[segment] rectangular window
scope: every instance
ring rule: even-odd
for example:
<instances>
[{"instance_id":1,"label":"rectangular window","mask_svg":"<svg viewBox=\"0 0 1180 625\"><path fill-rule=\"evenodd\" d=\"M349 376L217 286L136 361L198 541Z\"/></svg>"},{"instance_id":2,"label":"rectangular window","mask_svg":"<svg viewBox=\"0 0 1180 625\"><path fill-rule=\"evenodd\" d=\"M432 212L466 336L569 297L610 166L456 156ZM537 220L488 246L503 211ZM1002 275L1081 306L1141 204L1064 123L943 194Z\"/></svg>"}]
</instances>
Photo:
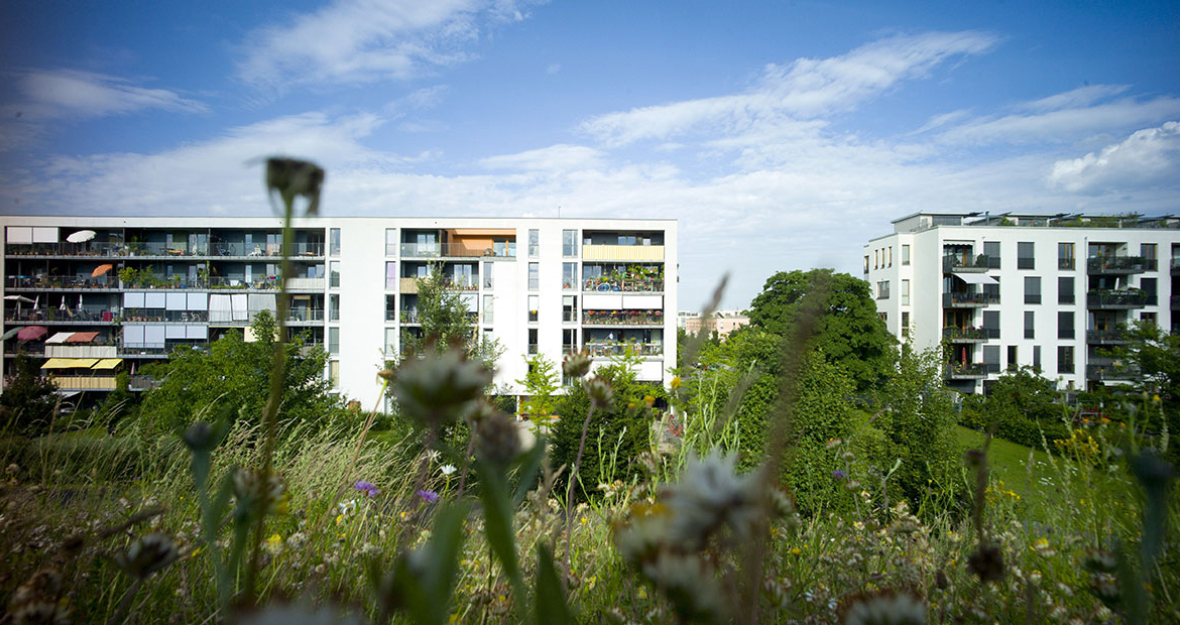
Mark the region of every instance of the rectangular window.
<instances>
[{"instance_id":1,"label":"rectangular window","mask_svg":"<svg viewBox=\"0 0 1180 625\"><path fill-rule=\"evenodd\" d=\"M1064 270L1071 270L1075 269L1076 261L1076 251L1074 243L1058 243L1059 269Z\"/></svg>"},{"instance_id":2,"label":"rectangular window","mask_svg":"<svg viewBox=\"0 0 1180 625\"><path fill-rule=\"evenodd\" d=\"M538 328L529 328L528 333L528 354L533 355L538 353Z\"/></svg>"},{"instance_id":3,"label":"rectangular window","mask_svg":"<svg viewBox=\"0 0 1180 625\"><path fill-rule=\"evenodd\" d=\"M888 267L892 267L892 246L888 246Z\"/></svg>"},{"instance_id":4,"label":"rectangular window","mask_svg":"<svg viewBox=\"0 0 1180 625\"><path fill-rule=\"evenodd\" d=\"M329 294L329 321L339 321L340 313L340 294Z\"/></svg>"},{"instance_id":5,"label":"rectangular window","mask_svg":"<svg viewBox=\"0 0 1180 625\"><path fill-rule=\"evenodd\" d=\"M398 319L397 310L397 295L385 295L385 321L395 321ZM409 318L410 312L406 310L401 320L403 322L409 322L412 320Z\"/></svg>"},{"instance_id":6,"label":"rectangular window","mask_svg":"<svg viewBox=\"0 0 1180 625\"><path fill-rule=\"evenodd\" d=\"M1140 321L1147 325L1155 326L1158 321L1158 317L1157 313L1151 312L1144 312L1140 314Z\"/></svg>"},{"instance_id":7,"label":"rectangular window","mask_svg":"<svg viewBox=\"0 0 1180 625\"><path fill-rule=\"evenodd\" d=\"M576 242L577 242L577 230L563 230L563 257L568 258L576 258L578 255Z\"/></svg>"},{"instance_id":8,"label":"rectangular window","mask_svg":"<svg viewBox=\"0 0 1180 625\"><path fill-rule=\"evenodd\" d=\"M483 323L490 324L494 322L494 298L492 294L484 294L483 299L483 308L482 312L483 316Z\"/></svg>"},{"instance_id":9,"label":"rectangular window","mask_svg":"<svg viewBox=\"0 0 1180 625\"><path fill-rule=\"evenodd\" d=\"M563 311L562 322L577 322L576 296L563 296Z\"/></svg>"},{"instance_id":10,"label":"rectangular window","mask_svg":"<svg viewBox=\"0 0 1180 625\"><path fill-rule=\"evenodd\" d=\"M1018 349L1016 345L1010 345L1007 349L1007 369L1015 369L1018 365Z\"/></svg>"},{"instance_id":11,"label":"rectangular window","mask_svg":"<svg viewBox=\"0 0 1180 625\"><path fill-rule=\"evenodd\" d=\"M399 277L396 266L396 262L392 261L387 261L385 264L386 271L385 272L385 289L394 289L398 288L399 282Z\"/></svg>"},{"instance_id":12,"label":"rectangular window","mask_svg":"<svg viewBox=\"0 0 1180 625\"><path fill-rule=\"evenodd\" d=\"M1042 300L1041 297L1041 277L1027 276L1024 279L1024 302L1027 304L1040 304Z\"/></svg>"},{"instance_id":13,"label":"rectangular window","mask_svg":"<svg viewBox=\"0 0 1180 625\"><path fill-rule=\"evenodd\" d=\"M388 357L396 356L397 352L398 328L386 327L384 335L384 354Z\"/></svg>"},{"instance_id":14,"label":"rectangular window","mask_svg":"<svg viewBox=\"0 0 1180 625\"><path fill-rule=\"evenodd\" d=\"M385 232L385 256L398 256L400 247L396 228L387 228Z\"/></svg>"},{"instance_id":15,"label":"rectangular window","mask_svg":"<svg viewBox=\"0 0 1180 625\"><path fill-rule=\"evenodd\" d=\"M537 258L539 255L539 229L530 229L528 232L528 254L529 258Z\"/></svg>"},{"instance_id":16,"label":"rectangular window","mask_svg":"<svg viewBox=\"0 0 1180 625\"><path fill-rule=\"evenodd\" d=\"M531 322L537 322L539 317L539 296L535 295L530 295L528 298L528 320Z\"/></svg>"},{"instance_id":17,"label":"rectangular window","mask_svg":"<svg viewBox=\"0 0 1180 625\"><path fill-rule=\"evenodd\" d=\"M1001 268L1001 244L997 241L985 241L983 247L984 253L987 257L987 267L993 269L997 269Z\"/></svg>"},{"instance_id":18,"label":"rectangular window","mask_svg":"<svg viewBox=\"0 0 1180 625\"><path fill-rule=\"evenodd\" d=\"M539 289L539 263L533 262L528 263L528 289L531 291L535 291Z\"/></svg>"},{"instance_id":19,"label":"rectangular window","mask_svg":"<svg viewBox=\"0 0 1180 625\"><path fill-rule=\"evenodd\" d=\"M577 330L571 328L569 329L563 329L563 335L562 350L563 354L570 354L577 351L576 343Z\"/></svg>"},{"instance_id":20,"label":"rectangular window","mask_svg":"<svg viewBox=\"0 0 1180 625\"><path fill-rule=\"evenodd\" d=\"M910 280L904 278L901 282L902 289L901 296L901 305L910 305Z\"/></svg>"},{"instance_id":21,"label":"rectangular window","mask_svg":"<svg viewBox=\"0 0 1180 625\"><path fill-rule=\"evenodd\" d=\"M986 372L991 373L999 372L1001 367L1000 362L1000 347L997 345L985 345L983 348L983 363Z\"/></svg>"},{"instance_id":22,"label":"rectangular window","mask_svg":"<svg viewBox=\"0 0 1180 625\"><path fill-rule=\"evenodd\" d=\"M1041 349L1041 345L1033 345L1033 367L1039 372L1042 368Z\"/></svg>"},{"instance_id":23,"label":"rectangular window","mask_svg":"<svg viewBox=\"0 0 1180 625\"><path fill-rule=\"evenodd\" d=\"M1035 339L1035 311L1024 311L1024 338L1029 339Z\"/></svg>"},{"instance_id":24,"label":"rectangular window","mask_svg":"<svg viewBox=\"0 0 1180 625\"><path fill-rule=\"evenodd\" d=\"M1057 373L1074 373L1074 346L1058 346L1057 363Z\"/></svg>"},{"instance_id":25,"label":"rectangular window","mask_svg":"<svg viewBox=\"0 0 1180 625\"><path fill-rule=\"evenodd\" d=\"M332 388L339 388L340 384L340 362L335 360L329 362L329 380Z\"/></svg>"},{"instance_id":26,"label":"rectangular window","mask_svg":"<svg viewBox=\"0 0 1180 625\"><path fill-rule=\"evenodd\" d=\"M878 315L879 319L883 322L887 322L888 317L886 312L879 312Z\"/></svg>"},{"instance_id":27,"label":"rectangular window","mask_svg":"<svg viewBox=\"0 0 1180 625\"><path fill-rule=\"evenodd\" d=\"M331 261L329 264L329 286L338 288L340 285L340 261Z\"/></svg>"},{"instance_id":28,"label":"rectangular window","mask_svg":"<svg viewBox=\"0 0 1180 625\"><path fill-rule=\"evenodd\" d=\"M1000 311L984 311L982 318L983 330L987 338L996 339L1000 338Z\"/></svg>"},{"instance_id":29,"label":"rectangular window","mask_svg":"<svg viewBox=\"0 0 1180 625\"><path fill-rule=\"evenodd\" d=\"M910 318L910 312L906 311L901 313L901 322L902 336L904 337L908 336L909 332Z\"/></svg>"},{"instance_id":30,"label":"rectangular window","mask_svg":"<svg viewBox=\"0 0 1180 625\"><path fill-rule=\"evenodd\" d=\"M338 355L340 350L340 327L330 327L328 330L328 352L332 355Z\"/></svg>"},{"instance_id":31,"label":"rectangular window","mask_svg":"<svg viewBox=\"0 0 1180 625\"><path fill-rule=\"evenodd\" d=\"M339 256L341 252L341 228L330 228L330 245L329 250L331 256Z\"/></svg>"},{"instance_id":32,"label":"rectangular window","mask_svg":"<svg viewBox=\"0 0 1180 625\"><path fill-rule=\"evenodd\" d=\"M577 286L576 269L577 263L563 263L563 290L574 290Z\"/></svg>"},{"instance_id":33,"label":"rectangular window","mask_svg":"<svg viewBox=\"0 0 1180 625\"><path fill-rule=\"evenodd\" d=\"M1058 304L1075 304L1074 277L1059 277L1058 290Z\"/></svg>"},{"instance_id":34,"label":"rectangular window","mask_svg":"<svg viewBox=\"0 0 1180 625\"><path fill-rule=\"evenodd\" d=\"M1018 242L1018 256L1017 269L1035 269L1035 244L1032 242Z\"/></svg>"},{"instance_id":35,"label":"rectangular window","mask_svg":"<svg viewBox=\"0 0 1180 625\"><path fill-rule=\"evenodd\" d=\"M889 281L879 281L877 284L878 290L877 299L885 299L889 298Z\"/></svg>"},{"instance_id":36,"label":"rectangular window","mask_svg":"<svg viewBox=\"0 0 1180 625\"><path fill-rule=\"evenodd\" d=\"M868 273L870 269L869 264L869 256L865 254L864 259L864 273Z\"/></svg>"},{"instance_id":37,"label":"rectangular window","mask_svg":"<svg viewBox=\"0 0 1180 625\"><path fill-rule=\"evenodd\" d=\"M878 269L880 265L880 250L874 250L874 261L873 268Z\"/></svg>"},{"instance_id":38,"label":"rectangular window","mask_svg":"<svg viewBox=\"0 0 1180 625\"><path fill-rule=\"evenodd\" d=\"M1072 311L1058 311L1058 339L1071 339L1075 338L1075 332L1074 323L1075 313Z\"/></svg>"},{"instance_id":39,"label":"rectangular window","mask_svg":"<svg viewBox=\"0 0 1180 625\"><path fill-rule=\"evenodd\" d=\"M907 266L911 264L910 257L910 245L906 244L901 245L901 262L903 266Z\"/></svg>"},{"instance_id":40,"label":"rectangular window","mask_svg":"<svg viewBox=\"0 0 1180 625\"><path fill-rule=\"evenodd\" d=\"M1158 305L1158 278L1141 278L1139 288L1143 291L1146 298L1146 304L1150 306Z\"/></svg>"},{"instance_id":41,"label":"rectangular window","mask_svg":"<svg viewBox=\"0 0 1180 625\"><path fill-rule=\"evenodd\" d=\"M1144 259L1144 269L1150 271L1154 271L1158 269L1158 245L1153 243L1145 243L1141 245L1141 255Z\"/></svg>"},{"instance_id":42,"label":"rectangular window","mask_svg":"<svg viewBox=\"0 0 1180 625\"><path fill-rule=\"evenodd\" d=\"M493 262L483 262L483 289L488 290L493 288L494 286L493 270L494 264Z\"/></svg>"}]
</instances>

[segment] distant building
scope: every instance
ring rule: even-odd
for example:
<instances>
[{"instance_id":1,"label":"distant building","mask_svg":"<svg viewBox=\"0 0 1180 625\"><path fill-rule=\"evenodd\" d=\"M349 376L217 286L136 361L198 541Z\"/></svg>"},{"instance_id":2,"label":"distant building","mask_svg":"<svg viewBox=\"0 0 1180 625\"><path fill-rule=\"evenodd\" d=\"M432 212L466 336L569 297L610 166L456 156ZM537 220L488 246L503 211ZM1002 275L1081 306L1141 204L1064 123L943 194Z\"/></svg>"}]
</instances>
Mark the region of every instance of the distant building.
<instances>
[{"instance_id":1,"label":"distant building","mask_svg":"<svg viewBox=\"0 0 1180 625\"><path fill-rule=\"evenodd\" d=\"M716 332L722 340L738 328L748 325L750 321L743 310L721 310L715 312L713 316L706 320L702 319L699 313L690 313L680 312L680 317L683 321L683 327L688 334L697 334L704 328L709 334Z\"/></svg>"}]
</instances>

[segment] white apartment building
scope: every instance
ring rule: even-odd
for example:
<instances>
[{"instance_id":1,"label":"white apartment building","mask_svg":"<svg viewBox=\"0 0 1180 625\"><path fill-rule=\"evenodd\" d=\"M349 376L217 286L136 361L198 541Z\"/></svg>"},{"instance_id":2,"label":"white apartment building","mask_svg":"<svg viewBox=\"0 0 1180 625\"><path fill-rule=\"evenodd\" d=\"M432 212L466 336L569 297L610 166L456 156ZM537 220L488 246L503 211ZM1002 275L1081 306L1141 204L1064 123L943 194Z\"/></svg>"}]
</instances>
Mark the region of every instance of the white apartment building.
<instances>
[{"instance_id":1,"label":"white apartment building","mask_svg":"<svg viewBox=\"0 0 1180 625\"><path fill-rule=\"evenodd\" d=\"M642 356L638 379L663 384L676 361L677 227L675 220L442 218L324 218L297 220L289 286L293 301L288 323L291 333L305 332L331 354L328 375L343 396L370 404L380 390L376 375L384 358L398 354L405 334L422 332L417 317L417 282L436 263L462 297L480 334L497 338L505 349L493 382L510 393L522 392L515 381L526 377L528 356L539 353L560 364L563 354L585 347L601 365L628 347ZM246 330L259 310L275 310L282 249L281 219L275 218L147 218L3 216L3 332L22 327L25 338L4 341L5 368L19 349L38 358L44 371L65 393L112 390L117 371L135 372L144 362L165 358L175 345L206 345L232 328ZM150 382L133 377L133 390Z\"/></svg>"},{"instance_id":2,"label":"white apartment building","mask_svg":"<svg viewBox=\"0 0 1180 625\"><path fill-rule=\"evenodd\" d=\"M879 314L899 340L910 336L919 350L946 343L945 375L948 386L967 392L980 391L978 383L996 379L1003 367L1022 365L1038 366L1046 377L1059 380L1062 387L1082 388L1125 380L1128 374L1118 372L1105 350L1124 341L1119 327L1136 320L1153 322L1172 332L1180 331L1180 217L1124 218L1093 215L1046 215L920 212L893 221L893 233L871 240L864 248L864 278L873 289Z\"/></svg>"}]
</instances>

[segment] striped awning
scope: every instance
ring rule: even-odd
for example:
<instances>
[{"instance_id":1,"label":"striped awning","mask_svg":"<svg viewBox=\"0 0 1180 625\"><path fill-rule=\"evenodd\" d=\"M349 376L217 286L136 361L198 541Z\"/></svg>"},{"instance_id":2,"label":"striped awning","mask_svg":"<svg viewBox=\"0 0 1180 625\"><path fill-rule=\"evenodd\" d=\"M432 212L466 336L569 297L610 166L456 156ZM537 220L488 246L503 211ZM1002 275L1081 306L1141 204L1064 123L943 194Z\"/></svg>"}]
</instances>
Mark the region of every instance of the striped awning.
<instances>
[{"instance_id":1,"label":"striped awning","mask_svg":"<svg viewBox=\"0 0 1180 625\"><path fill-rule=\"evenodd\" d=\"M123 359L116 358L114 359L102 359L92 367L92 369L99 370L106 370L113 369L123 362Z\"/></svg>"},{"instance_id":2,"label":"striped awning","mask_svg":"<svg viewBox=\"0 0 1180 625\"><path fill-rule=\"evenodd\" d=\"M98 336L99 332L75 332L67 339L66 343L88 343L94 340Z\"/></svg>"},{"instance_id":3,"label":"striped awning","mask_svg":"<svg viewBox=\"0 0 1180 625\"><path fill-rule=\"evenodd\" d=\"M73 332L57 332L53 336L46 340L46 344L60 344L65 343L68 339L76 333Z\"/></svg>"},{"instance_id":4,"label":"striped awning","mask_svg":"<svg viewBox=\"0 0 1180 625\"><path fill-rule=\"evenodd\" d=\"M97 359L88 359L52 358L42 365L41 369L91 368L100 361Z\"/></svg>"}]
</instances>

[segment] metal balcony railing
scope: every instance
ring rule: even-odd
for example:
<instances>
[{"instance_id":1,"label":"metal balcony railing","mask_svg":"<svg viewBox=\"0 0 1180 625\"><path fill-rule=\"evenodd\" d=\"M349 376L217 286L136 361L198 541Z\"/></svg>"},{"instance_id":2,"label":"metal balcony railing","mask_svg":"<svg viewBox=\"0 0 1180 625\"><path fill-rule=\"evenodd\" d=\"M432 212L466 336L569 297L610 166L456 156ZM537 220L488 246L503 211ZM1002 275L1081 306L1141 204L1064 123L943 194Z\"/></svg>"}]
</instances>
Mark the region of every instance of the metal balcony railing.
<instances>
[{"instance_id":1,"label":"metal balcony railing","mask_svg":"<svg viewBox=\"0 0 1180 625\"><path fill-rule=\"evenodd\" d=\"M1087 272L1094 274L1128 274L1141 273L1146 270L1144 258L1139 256L1100 256L1087 258Z\"/></svg>"},{"instance_id":2,"label":"metal balcony railing","mask_svg":"<svg viewBox=\"0 0 1180 625\"><path fill-rule=\"evenodd\" d=\"M985 306L999 303L1000 297L998 293L980 292L951 292L943 294L943 303L944 307L968 307Z\"/></svg>"},{"instance_id":3,"label":"metal balcony railing","mask_svg":"<svg viewBox=\"0 0 1180 625\"><path fill-rule=\"evenodd\" d=\"M952 326L943 329L943 338L955 342L968 342L985 341L991 338L999 338L990 336L993 331L998 335L998 328L993 329L987 328L961 328Z\"/></svg>"},{"instance_id":4,"label":"metal balcony railing","mask_svg":"<svg viewBox=\"0 0 1180 625\"><path fill-rule=\"evenodd\" d=\"M20 276L8 276L5 281L7 289L22 290L87 289L112 289L119 288L119 280L110 273L96 278L85 276L68 276L56 277L42 276L38 277Z\"/></svg>"},{"instance_id":5,"label":"metal balcony railing","mask_svg":"<svg viewBox=\"0 0 1180 625\"><path fill-rule=\"evenodd\" d=\"M593 357L600 357L619 356L625 354L629 349L634 355L645 356L659 356L663 354L663 344L650 344L623 342L587 342L583 347Z\"/></svg>"},{"instance_id":6,"label":"metal balcony railing","mask_svg":"<svg viewBox=\"0 0 1180 625\"><path fill-rule=\"evenodd\" d=\"M993 267L989 255L983 254L971 256L963 257L955 255L944 256L943 261L943 268L944 272L981 272Z\"/></svg>"},{"instance_id":7,"label":"metal balcony railing","mask_svg":"<svg viewBox=\"0 0 1180 625\"><path fill-rule=\"evenodd\" d=\"M986 377L988 372L988 366L983 363L948 363L944 368L944 375L946 379L981 379Z\"/></svg>"},{"instance_id":8,"label":"metal balcony railing","mask_svg":"<svg viewBox=\"0 0 1180 625\"><path fill-rule=\"evenodd\" d=\"M602 325L606 326L629 325L659 326L664 323L663 312L657 310L649 311L621 310L608 311L590 310L583 312L582 323L586 325Z\"/></svg>"},{"instance_id":9,"label":"metal balcony railing","mask_svg":"<svg viewBox=\"0 0 1180 625\"><path fill-rule=\"evenodd\" d=\"M583 283L583 291L590 292L664 292L664 284L663 280L634 279L585 279Z\"/></svg>"},{"instance_id":10,"label":"metal balcony railing","mask_svg":"<svg viewBox=\"0 0 1180 625\"><path fill-rule=\"evenodd\" d=\"M1087 342L1095 344L1111 344L1126 343L1130 342L1130 338L1126 331L1115 329L1113 330L1088 330L1086 333Z\"/></svg>"},{"instance_id":11,"label":"metal balcony railing","mask_svg":"<svg viewBox=\"0 0 1180 625\"><path fill-rule=\"evenodd\" d=\"M401 257L430 258L515 258L516 254L515 246L502 246L456 242L449 243L402 243L400 247Z\"/></svg>"},{"instance_id":12,"label":"metal balcony railing","mask_svg":"<svg viewBox=\"0 0 1180 625\"><path fill-rule=\"evenodd\" d=\"M54 308L23 309L19 310L14 309L4 310L5 323L113 323L119 315L117 310L86 308L81 310L66 307L66 309Z\"/></svg>"},{"instance_id":13,"label":"metal balcony railing","mask_svg":"<svg viewBox=\"0 0 1180 625\"><path fill-rule=\"evenodd\" d=\"M1152 299L1146 292L1135 290L1096 290L1087 293L1087 306L1091 308L1139 308L1150 304Z\"/></svg>"}]
</instances>

